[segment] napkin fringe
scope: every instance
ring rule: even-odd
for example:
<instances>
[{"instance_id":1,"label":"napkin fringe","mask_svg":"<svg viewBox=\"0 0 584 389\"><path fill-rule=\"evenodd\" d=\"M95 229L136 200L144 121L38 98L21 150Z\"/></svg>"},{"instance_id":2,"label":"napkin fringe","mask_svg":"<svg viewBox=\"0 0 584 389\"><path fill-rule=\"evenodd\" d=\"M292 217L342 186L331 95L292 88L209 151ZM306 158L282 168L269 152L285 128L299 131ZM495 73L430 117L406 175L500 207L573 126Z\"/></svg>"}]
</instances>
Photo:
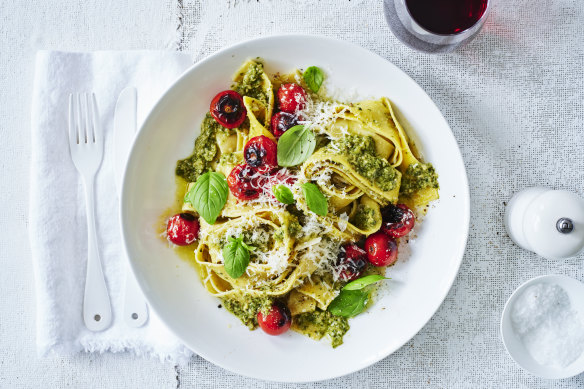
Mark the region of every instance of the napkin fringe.
<instances>
[{"instance_id":1,"label":"napkin fringe","mask_svg":"<svg viewBox=\"0 0 584 389\"><path fill-rule=\"evenodd\" d=\"M95 340L83 341L72 341L56 343L51 345L43 346L39 345L38 352L39 357L54 357L73 356L82 352L103 354L107 352L116 353L122 353L127 352L141 358L155 360L172 365L185 366L189 363L193 355L192 351L183 346L178 350L174 348L165 352L159 348L155 348L146 344L137 344L131 341L122 341L113 345L111 341L103 341Z\"/></svg>"}]
</instances>

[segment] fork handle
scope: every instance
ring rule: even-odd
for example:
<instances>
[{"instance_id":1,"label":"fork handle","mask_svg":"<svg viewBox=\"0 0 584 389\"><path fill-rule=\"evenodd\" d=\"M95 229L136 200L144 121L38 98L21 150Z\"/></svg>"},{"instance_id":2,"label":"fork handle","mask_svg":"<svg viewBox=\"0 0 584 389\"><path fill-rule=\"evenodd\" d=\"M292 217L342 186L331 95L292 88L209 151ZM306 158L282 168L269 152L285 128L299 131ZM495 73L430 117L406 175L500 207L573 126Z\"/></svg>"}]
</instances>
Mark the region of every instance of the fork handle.
<instances>
[{"instance_id":1,"label":"fork handle","mask_svg":"<svg viewBox=\"0 0 584 389\"><path fill-rule=\"evenodd\" d=\"M86 177L85 181L87 214L88 240L88 254L86 279L84 297L83 314L84 322L87 328L92 331L102 331L109 327L112 321L112 314L110 301L98 249L95 218L94 177Z\"/></svg>"}]
</instances>

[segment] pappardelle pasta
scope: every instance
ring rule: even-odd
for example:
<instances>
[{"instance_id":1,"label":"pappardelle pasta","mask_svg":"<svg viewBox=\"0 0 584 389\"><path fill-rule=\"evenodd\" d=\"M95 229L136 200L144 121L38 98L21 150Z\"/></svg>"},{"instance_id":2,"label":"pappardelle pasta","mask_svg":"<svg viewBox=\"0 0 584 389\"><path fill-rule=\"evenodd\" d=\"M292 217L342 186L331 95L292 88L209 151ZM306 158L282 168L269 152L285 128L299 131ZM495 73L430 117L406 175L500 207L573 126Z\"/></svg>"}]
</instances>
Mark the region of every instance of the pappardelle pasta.
<instances>
[{"instance_id":1,"label":"pappardelle pasta","mask_svg":"<svg viewBox=\"0 0 584 389\"><path fill-rule=\"evenodd\" d=\"M250 329L261 327L267 334L276 335L291 329L316 339L329 338L333 347L338 347L349 328L348 319L364 311L371 302L371 296L376 284L384 281L386 268L397 261L398 240L410 232L416 220L415 212L423 212L430 202L439 198L437 175L432 165L422 160L397 119L389 98L345 103L327 97L323 83L325 76L322 70L315 66L285 74L268 75L259 59L246 61L235 73L231 89L218 93L202 123L192 156L178 161L176 171L181 183L179 190L185 193L181 211L166 222L166 238L175 245L189 246L206 291L221 299L221 306L238 317Z\"/></svg>"}]
</instances>

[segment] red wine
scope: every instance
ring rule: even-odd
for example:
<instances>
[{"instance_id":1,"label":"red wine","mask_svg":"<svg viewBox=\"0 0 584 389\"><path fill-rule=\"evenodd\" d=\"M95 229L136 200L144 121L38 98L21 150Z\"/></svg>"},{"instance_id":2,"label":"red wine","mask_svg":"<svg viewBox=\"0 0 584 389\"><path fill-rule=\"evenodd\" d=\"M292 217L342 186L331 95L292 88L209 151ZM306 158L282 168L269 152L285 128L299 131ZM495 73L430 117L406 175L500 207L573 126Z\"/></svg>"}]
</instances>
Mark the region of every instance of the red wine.
<instances>
[{"instance_id":1,"label":"red wine","mask_svg":"<svg viewBox=\"0 0 584 389\"><path fill-rule=\"evenodd\" d=\"M433 33L440 34L455 34L466 30L474 25L483 15L487 7L488 0L406 0L406 5L412 18L423 28Z\"/></svg>"},{"instance_id":2,"label":"red wine","mask_svg":"<svg viewBox=\"0 0 584 389\"><path fill-rule=\"evenodd\" d=\"M384 14L390 30L400 41L410 47L423 52L432 53L449 53L465 45L473 39L480 31L484 24L490 7L489 0L384 0Z\"/></svg>"}]
</instances>

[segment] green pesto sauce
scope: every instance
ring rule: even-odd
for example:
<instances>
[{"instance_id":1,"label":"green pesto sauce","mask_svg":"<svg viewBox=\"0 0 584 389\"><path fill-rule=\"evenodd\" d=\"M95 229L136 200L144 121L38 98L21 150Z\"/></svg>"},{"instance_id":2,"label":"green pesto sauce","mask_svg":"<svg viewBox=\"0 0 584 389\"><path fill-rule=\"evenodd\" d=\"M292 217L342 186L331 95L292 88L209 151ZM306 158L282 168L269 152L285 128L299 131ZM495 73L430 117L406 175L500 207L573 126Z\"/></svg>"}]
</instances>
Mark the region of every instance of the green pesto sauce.
<instances>
[{"instance_id":1,"label":"green pesto sauce","mask_svg":"<svg viewBox=\"0 0 584 389\"><path fill-rule=\"evenodd\" d=\"M276 230L273 236L275 241L279 242L284 240L285 236L285 232L284 227L283 227Z\"/></svg>"},{"instance_id":2,"label":"green pesto sauce","mask_svg":"<svg viewBox=\"0 0 584 389\"><path fill-rule=\"evenodd\" d=\"M357 227L362 230L366 230L371 228L375 226L377 222L376 214L375 210L362 204L359 204L356 211L355 215L351 218L350 222Z\"/></svg>"},{"instance_id":3,"label":"green pesto sauce","mask_svg":"<svg viewBox=\"0 0 584 389\"><path fill-rule=\"evenodd\" d=\"M253 62L248 68L246 72L239 75L243 78L231 87L242 96L248 96L261 101L266 105L268 105L268 97L263 87L263 79L262 77L264 73L263 64L258 62Z\"/></svg>"},{"instance_id":4,"label":"green pesto sauce","mask_svg":"<svg viewBox=\"0 0 584 389\"><path fill-rule=\"evenodd\" d=\"M383 191L389 191L393 189L397 186L397 171L391 166L387 160L378 156L375 147L374 141L370 136L350 135L346 135L345 137L334 140L327 147L328 151L344 154L354 169Z\"/></svg>"},{"instance_id":5,"label":"green pesto sauce","mask_svg":"<svg viewBox=\"0 0 584 389\"><path fill-rule=\"evenodd\" d=\"M237 317L250 329L254 329L258 326L257 319L257 313L261 310L263 314L268 315L274 300L268 296L256 297L247 295L229 298L222 298L223 306L231 313Z\"/></svg>"},{"instance_id":6,"label":"green pesto sauce","mask_svg":"<svg viewBox=\"0 0 584 389\"><path fill-rule=\"evenodd\" d=\"M267 232L264 234L254 234L253 230L248 231L244 231L242 235L243 236L243 240L246 244L254 247L260 251L266 252L271 250L270 240L271 236ZM256 229L262 228L261 225L260 227L256 227ZM251 253L253 257L253 250Z\"/></svg>"},{"instance_id":7,"label":"green pesto sauce","mask_svg":"<svg viewBox=\"0 0 584 389\"><path fill-rule=\"evenodd\" d=\"M288 217L289 219L287 223L285 224L274 233L274 240L279 241L283 241L286 235L293 238L297 238L300 235L302 227L298 221L297 217L293 215L289 214Z\"/></svg>"},{"instance_id":8,"label":"green pesto sauce","mask_svg":"<svg viewBox=\"0 0 584 389\"><path fill-rule=\"evenodd\" d=\"M302 228L296 217L288 224L288 230L289 236L294 238L298 238L301 232Z\"/></svg>"},{"instance_id":9,"label":"green pesto sauce","mask_svg":"<svg viewBox=\"0 0 584 389\"><path fill-rule=\"evenodd\" d=\"M400 194L407 196L412 194L417 191L427 188L439 188L438 180L438 176L433 167L430 163L416 163L418 164L413 164L408 167L403 175L400 190Z\"/></svg>"},{"instance_id":10,"label":"green pesto sauce","mask_svg":"<svg viewBox=\"0 0 584 389\"><path fill-rule=\"evenodd\" d=\"M219 164L225 165L226 164L232 165L236 165L240 162L241 162L236 153L224 153L226 154L221 154L221 156L219 160Z\"/></svg>"},{"instance_id":11,"label":"green pesto sauce","mask_svg":"<svg viewBox=\"0 0 584 389\"><path fill-rule=\"evenodd\" d=\"M189 182L195 182L199 176L206 172L209 168L210 163L215 159L218 149L216 142L216 133L225 129L213 119L209 112L207 113L201 125L201 132L195 141L194 150L191 156L185 159L178 161L176 167L175 174L183 178Z\"/></svg>"},{"instance_id":12,"label":"green pesto sauce","mask_svg":"<svg viewBox=\"0 0 584 389\"><path fill-rule=\"evenodd\" d=\"M299 314L293 317L294 324L300 331L313 338L318 340L325 336L325 335L331 337L333 349L343 343L343 337L350 327L347 318L332 315L330 312L317 309L312 312Z\"/></svg>"}]
</instances>

